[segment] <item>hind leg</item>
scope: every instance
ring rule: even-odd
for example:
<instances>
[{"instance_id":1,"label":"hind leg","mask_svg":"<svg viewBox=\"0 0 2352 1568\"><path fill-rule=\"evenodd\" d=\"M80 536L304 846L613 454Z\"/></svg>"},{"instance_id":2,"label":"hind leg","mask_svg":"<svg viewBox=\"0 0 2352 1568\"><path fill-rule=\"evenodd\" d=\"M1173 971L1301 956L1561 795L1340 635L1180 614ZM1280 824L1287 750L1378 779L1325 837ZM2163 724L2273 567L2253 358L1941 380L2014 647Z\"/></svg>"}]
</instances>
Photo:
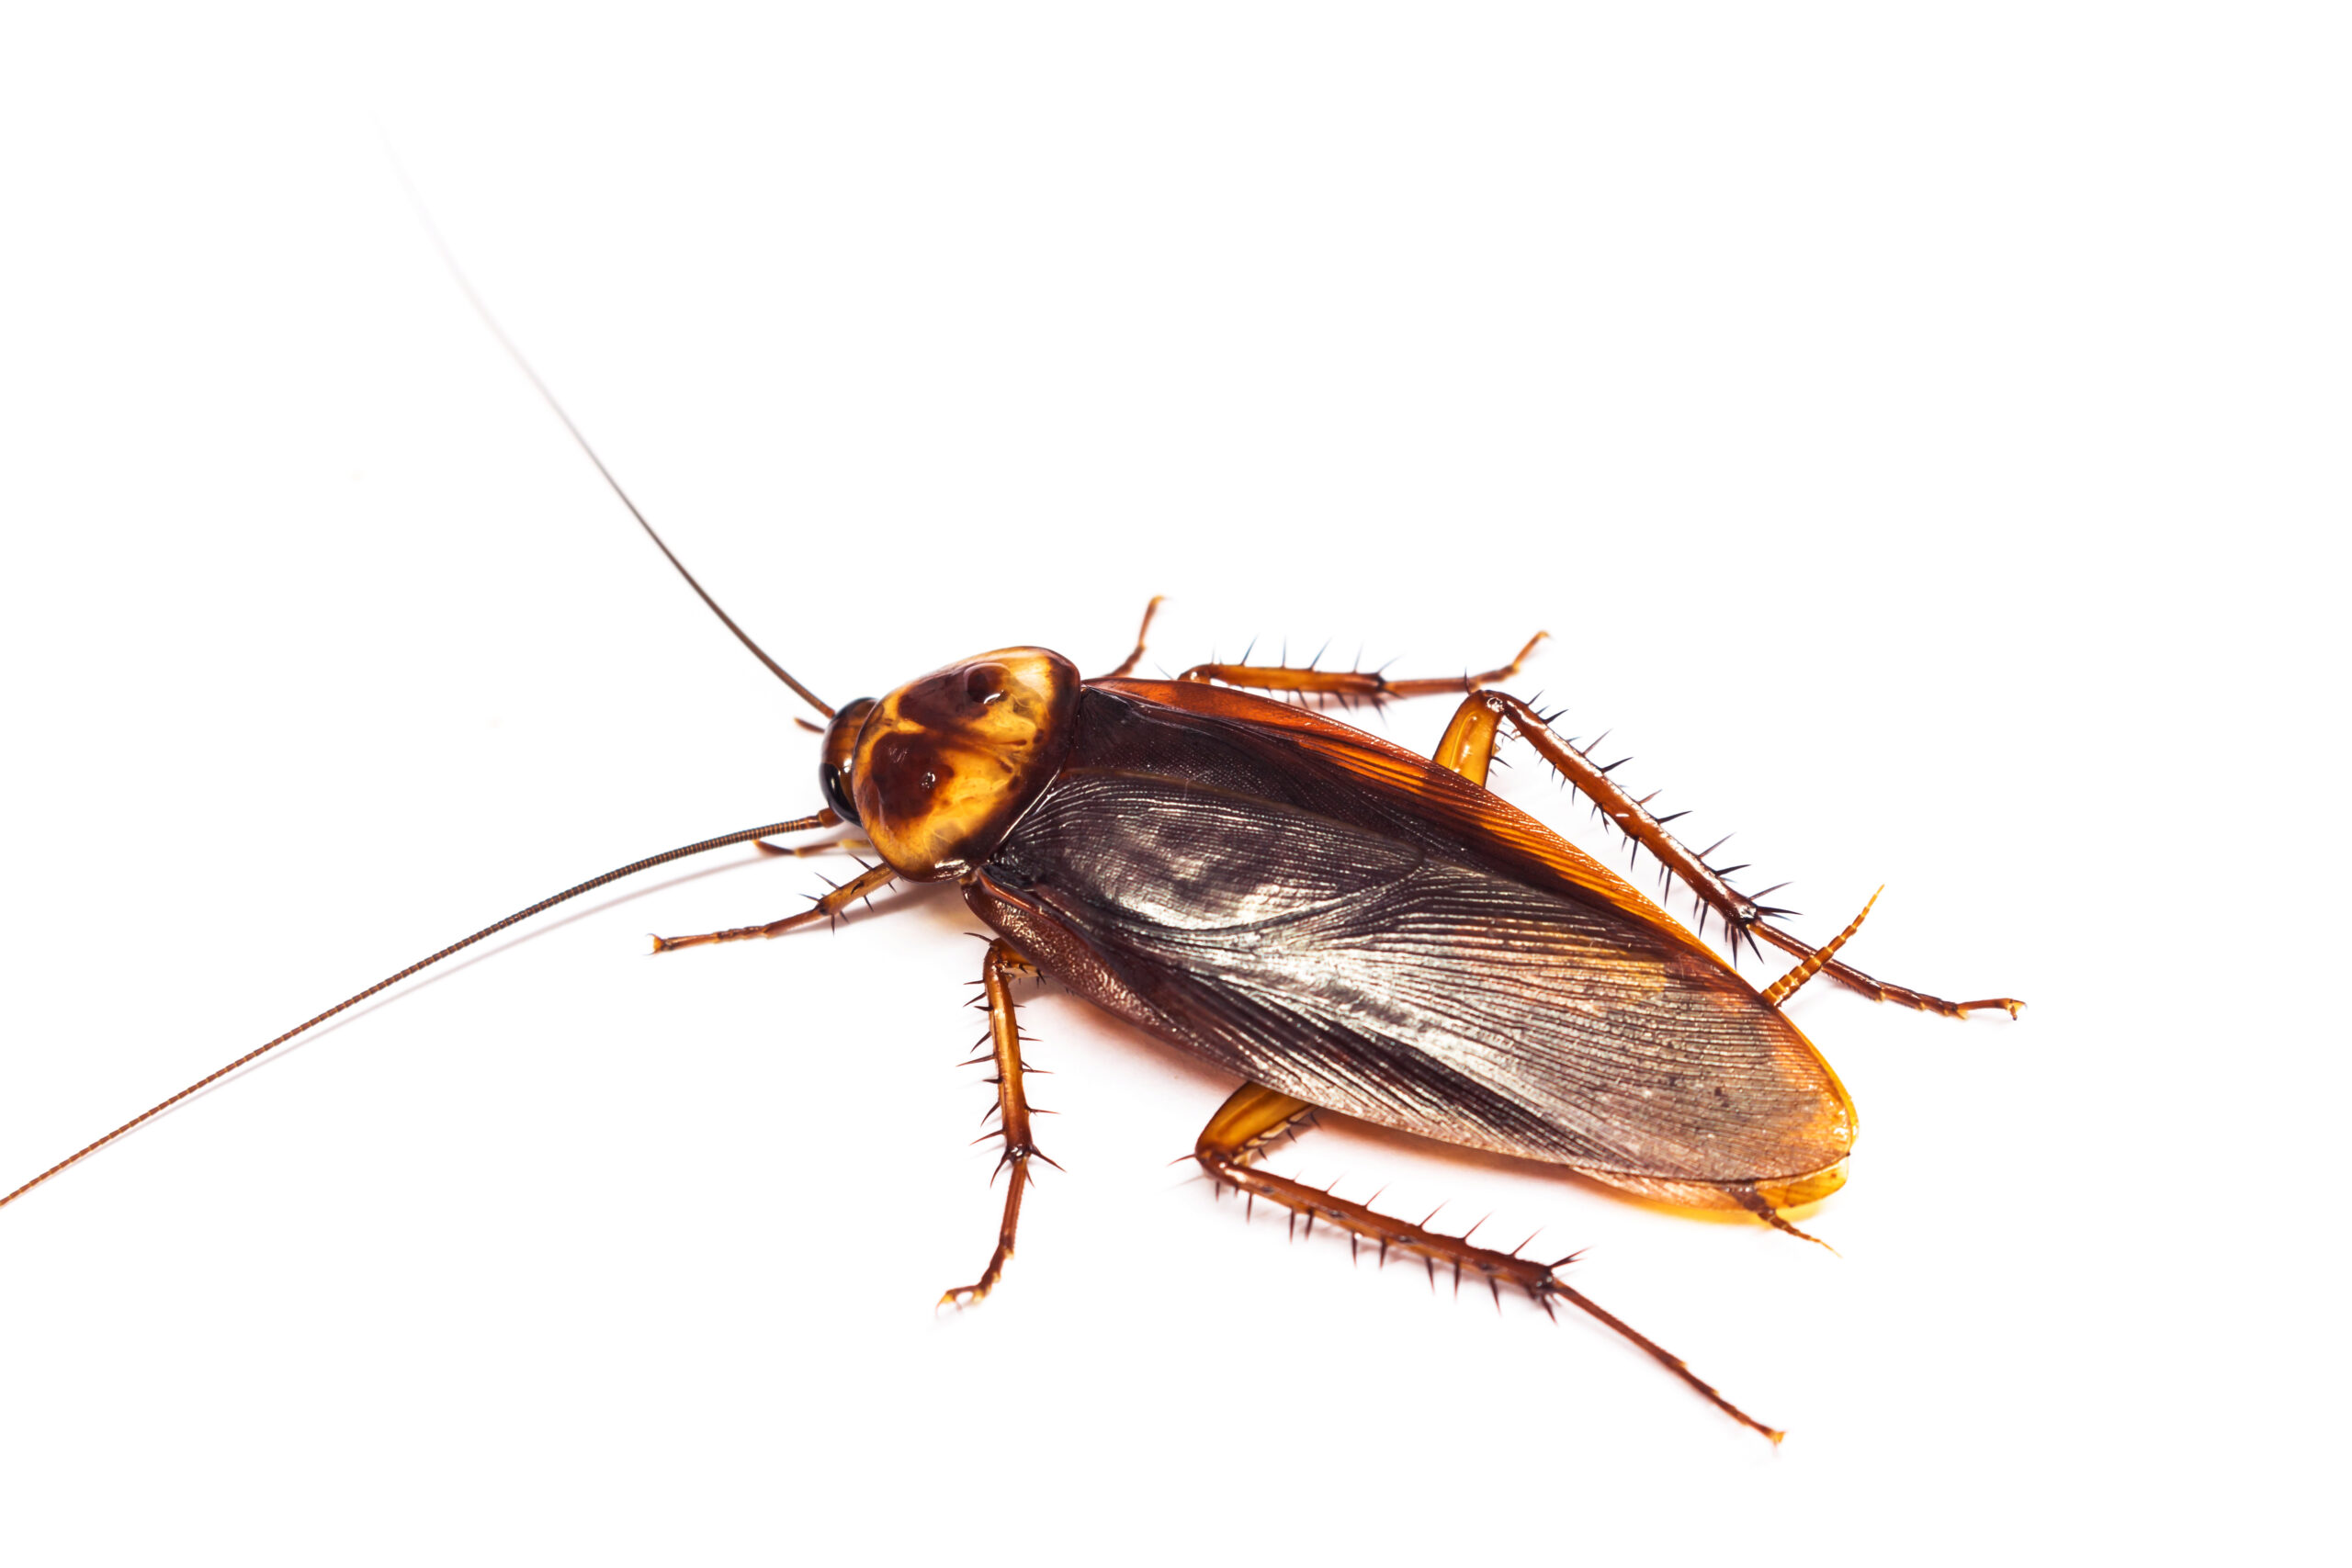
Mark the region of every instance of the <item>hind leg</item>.
<instances>
[{"instance_id":1,"label":"hind leg","mask_svg":"<svg viewBox=\"0 0 2352 1568\"><path fill-rule=\"evenodd\" d=\"M1725 874L1676 840L1657 816L1610 778L1611 771L1555 733L1531 705L1507 693L1479 690L1464 699L1447 729L1435 761L1483 785L1500 725L1507 723L1633 840L1648 851L1725 923L1736 956L1740 940L1767 942L1807 963L1821 957L1818 973L1873 998L1962 1019L1979 1009L2000 1008L2014 1017L2024 1005L2014 998L1997 997L1956 1002L1879 980L1825 955L1829 950L1817 949L1770 924L1767 917L1788 912L1759 904L1730 885Z\"/></svg>"},{"instance_id":2,"label":"hind leg","mask_svg":"<svg viewBox=\"0 0 2352 1568\"><path fill-rule=\"evenodd\" d=\"M1721 1410L1777 1444L1784 1435L1745 1413L1690 1370L1687 1364L1558 1278L1556 1270L1570 1258L1551 1264L1474 1245L1464 1236L1448 1236L1419 1224L1381 1214L1365 1204L1338 1198L1332 1192L1256 1168L1253 1161L1269 1142L1312 1113L1307 1103L1246 1082L1225 1101L1198 1136L1194 1156L1204 1172L1221 1187L1239 1191L1252 1202L1261 1198L1305 1220L1309 1232L1318 1220L1350 1235L1351 1248L1371 1242L1384 1261L1393 1252L1421 1258L1433 1283L1440 1266L1453 1269L1457 1286L1465 1274L1488 1284L1498 1303L1504 1282L1526 1292L1550 1314L1560 1302L1577 1307L1630 1341Z\"/></svg>"}]
</instances>

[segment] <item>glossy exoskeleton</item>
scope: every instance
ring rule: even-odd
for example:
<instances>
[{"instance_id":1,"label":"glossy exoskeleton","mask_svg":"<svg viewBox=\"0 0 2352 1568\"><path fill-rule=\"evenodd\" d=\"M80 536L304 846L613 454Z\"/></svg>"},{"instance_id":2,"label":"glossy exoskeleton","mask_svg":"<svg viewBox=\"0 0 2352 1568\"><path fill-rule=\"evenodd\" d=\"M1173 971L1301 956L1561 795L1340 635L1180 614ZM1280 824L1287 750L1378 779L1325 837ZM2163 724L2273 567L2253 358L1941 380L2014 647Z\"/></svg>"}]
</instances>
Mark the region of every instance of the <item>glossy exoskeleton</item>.
<instances>
[{"instance_id":1,"label":"glossy exoskeleton","mask_svg":"<svg viewBox=\"0 0 2352 1568\"><path fill-rule=\"evenodd\" d=\"M1198 665L1173 681L1131 680L1144 640L1112 675L1088 681L1061 655L1033 646L988 652L835 711L768 657L703 591L616 483L613 489L687 582L768 668L828 719L820 768L822 810L684 845L592 878L477 931L240 1056L0 1197L0 1206L316 1024L513 924L625 876L711 849L854 822L879 862L796 915L763 925L657 941L657 950L776 934L828 919L891 881L951 882L995 933L982 965L1009 1182L996 1246L978 1279L942 1300L975 1302L997 1284L1012 1251L1035 1148L1010 980L1034 971L1243 1081L1199 1134L1194 1157L1212 1179L1374 1245L1593 1314L1747 1426L1779 1439L1659 1347L1564 1281L1558 1265L1473 1245L1256 1167L1267 1141L1322 1109L1451 1144L1552 1163L1670 1203L1740 1210L1802 1235L1781 1214L1841 1187L1857 1125L1851 1099L1780 1004L1816 972L1877 998L1956 1016L2014 1000L1954 1003L1873 980L1832 958L1861 919L1817 951L1770 924L1774 910L1738 892L1523 701L1497 689L1528 654L1478 675L1421 681L1284 666ZM1483 787L1495 744L1507 725L1691 890L1737 948L1767 942L1799 957L1798 966L1762 991L1623 878ZM1464 697L1433 757L1425 759L1302 705L1316 696L1378 702L1452 691ZM1244 688L1294 694L1295 706Z\"/></svg>"},{"instance_id":2,"label":"glossy exoskeleton","mask_svg":"<svg viewBox=\"0 0 2352 1568\"><path fill-rule=\"evenodd\" d=\"M1817 953L1768 924L1770 910L1739 895L1518 698L1479 687L1516 672L1519 661L1477 677L1399 682L1360 672L1205 664L1171 682L1127 679L1142 643L1118 673L1088 682L1058 653L1012 647L956 663L831 716L820 772L830 815L860 825L881 863L787 921L658 942L663 948L778 932L842 908L892 880L956 881L971 909L997 932L983 968L1010 1179L998 1244L979 1279L944 1299L975 1301L994 1287L1012 1251L1034 1146L1008 977L1033 969L1156 1036L1245 1080L1200 1135L1195 1158L1214 1179L1371 1242L1600 1315L1743 1422L1776 1438L1660 1348L1565 1284L1552 1266L1430 1231L1252 1166L1266 1141L1319 1109L1453 1144L1553 1163L1671 1203L1743 1209L1793 1233L1780 1211L1821 1200L1844 1183L1855 1109L1833 1071L1779 1004L1821 968L1868 994L1958 1016L2009 998L1957 1004L1878 983L1830 957L1860 921ZM1623 879L1482 786L1501 725L1509 724L1691 886L1737 941L1765 939L1802 955L1798 968L1763 992ZM1312 711L1237 687L1384 698L1452 690L1467 693L1432 761Z\"/></svg>"}]
</instances>

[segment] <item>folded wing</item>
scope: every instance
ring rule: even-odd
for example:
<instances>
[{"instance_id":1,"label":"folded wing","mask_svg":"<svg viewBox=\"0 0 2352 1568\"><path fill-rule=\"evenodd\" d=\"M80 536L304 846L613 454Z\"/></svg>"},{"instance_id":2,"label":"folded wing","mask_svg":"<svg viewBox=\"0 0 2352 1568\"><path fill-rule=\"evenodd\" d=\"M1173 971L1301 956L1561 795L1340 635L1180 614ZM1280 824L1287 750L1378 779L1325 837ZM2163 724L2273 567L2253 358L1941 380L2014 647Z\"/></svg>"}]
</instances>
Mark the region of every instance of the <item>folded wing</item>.
<instances>
[{"instance_id":1,"label":"folded wing","mask_svg":"<svg viewBox=\"0 0 2352 1568\"><path fill-rule=\"evenodd\" d=\"M1577 899L1363 825L1287 804L1145 773L1102 769L1065 773L1001 850L983 878L1006 915L990 914L1065 982L1174 1043L1264 1086L1348 1115L1442 1140L1560 1163L1657 1190L1780 1180L1836 1166L1852 1143L1852 1108L1827 1066L1791 1022L1678 929L1656 926L1607 901Z\"/></svg>"}]
</instances>

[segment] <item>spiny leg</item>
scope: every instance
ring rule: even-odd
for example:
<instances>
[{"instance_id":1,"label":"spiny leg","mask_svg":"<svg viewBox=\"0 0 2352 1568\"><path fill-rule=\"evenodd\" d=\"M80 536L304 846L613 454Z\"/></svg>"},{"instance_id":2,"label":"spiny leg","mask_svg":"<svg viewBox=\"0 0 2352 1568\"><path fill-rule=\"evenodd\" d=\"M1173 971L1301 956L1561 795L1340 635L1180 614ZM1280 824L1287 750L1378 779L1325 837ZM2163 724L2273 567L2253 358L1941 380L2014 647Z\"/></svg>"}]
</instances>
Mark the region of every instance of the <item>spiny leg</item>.
<instances>
[{"instance_id":1,"label":"spiny leg","mask_svg":"<svg viewBox=\"0 0 2352 1568\"><path fill-rule=\"evenodd\" d=\"M1337 1198L1332 1192L1258 1169L1250 1163L1270 1141L1311 1113L1306 1102L1245 1082L1216 1112L1196 1141L1195 1158L1212 1179L1254 1199L1263 1198L1314 1224L1318 1219L1349 1234L1353 1247L1368 1241L1376 1245L1384 1261L1392 1251L1421 1258L1433 1281L1440 1264L1453 1269L1457 1287L1465 1271L1488 1284L1498 1304L1503 1282L1523 1291L1555 1316L1555 1303L1566 1302L1591 1315L1636 1346L1725 1413L1777 1444L1785 1434L1749 1416L1690 1371L1686 1363L1557 1278L1556 1269L1571 1259L1548 1264L1471 1244L1466 1237L1443 1235L1416 1224L1380 1214L1364 1204Z\"/></svg>"},{"instance_id":2,"label":"spiny leg","mask_svg":"<svg viewBox=\"0 0 2352 1568\"><path fill-rule=\"evenodd\" d=\"M1164 600L1165 595L1154 595L1148 602L1140 625L1135 647L1125 660L1116 668L1099 679L1116 679L1129 675L1139 662L1146 649L1148 635L1157 611Z\"/></svg>"},{"instance_id":3,"label":"spiny leg","mask_svg":"<svg viewBox=\"0 0 2352 1568\"><path fill-rule=\"evenodd\" d=\"M984 1270L976 1283L947 1290L940 1299L940 1304L967 1305L983 1299L997 1283L1013 1252L1023 1195L1029 1179L1028 1164L1033 1157L1054 1163L1035 1148L1031 1133L1031 1111L1025 1099L1020 1034L1008 979L1012 974L1035 975L1035 967L1004 940L992 940L984 958L981 984L989 1021L989 1043L994 1061L1003 1147L999 1170L1010 1168L1010 1179L997 1242Z\"/></svg>"},{"instance_id":4,"label":"spiny leg","mask_svg":"<svg viewBox=\"0 0 2352 1568\"><path fill-rule=\"evenodd\" d=\"M770 923L681 937L653 937L653 952L660 953L696 945L775 936L821 921L830 922L850 905L887 886L898 874L887 864L867 868L862 874L816 898L811 908Z\"/></svg>"},{"instance_id":5,"label":"spiny leg","mask_svg":"<svg viewBox=\"0 0 2352 1568\"><path fill-rule=\"evenodd\" d=\"M1758 939L1807 962L1822 952L1770 924L1767 916L1787 912L1762 906L1730 886L1724 875L1679 841L1645 806L1611 780L1611 770L1556 735L1531 705L1507 693L1484 691L1467 697L1450 725L1437 760L1452 767L1448 748L1481 765L1492 750L1496 728L1505 720L1623 831L1658 860L1726 924L1735 948L1743 936L1753 945ZM1849 965L1825 959L1819 972L1867 997L1962 1019L1974 1010L1997 1007L2015 1016L2025 1005L2015 998L1999 997L1956 1002L1878 980ZM1482 783L1466 766L1454 768Z\"/></svg>"},{"instance_id":6,"label":"spiny leg","mask_svg":"<svg viewBox=\"0 0 2352 1568\"><path fill-rule=\"evenodd\" d=\"M1177 677L1182 681L1213 682L1250 689L1333 696L1342 700L1358 699L1375 704L1396 698L1476 691L1486 684L1515 676L1534 649L1549 634L1538 631L1506 665L1485 672L1451 677L1392 680L1376 671L1325 671L1315 668L1211 663L1194 666Z\"/></svg>"}]
</instances>

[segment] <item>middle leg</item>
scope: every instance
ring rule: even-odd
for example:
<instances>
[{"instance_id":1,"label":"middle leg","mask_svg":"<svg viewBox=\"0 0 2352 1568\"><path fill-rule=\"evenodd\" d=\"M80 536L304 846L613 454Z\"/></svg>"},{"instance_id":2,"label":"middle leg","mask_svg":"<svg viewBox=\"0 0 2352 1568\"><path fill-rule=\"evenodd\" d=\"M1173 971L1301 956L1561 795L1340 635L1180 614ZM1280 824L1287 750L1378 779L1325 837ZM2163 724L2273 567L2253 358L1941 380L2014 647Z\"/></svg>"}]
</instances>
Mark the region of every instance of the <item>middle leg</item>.
<instances>
[{"instance_id":1,"label":"middle leg","mask_svg":"<svg viewBox=\"0 0 2352 1568\"><path fill-rule=\"evenodd\" d=\"M1028 1168L1031 1158L1052 1160L1035 1148L1031 1131L1031 1110L1025 1099L1020 1034L1009 982L1012 975L1035 975L1035 969L1010 943L1000 938L990 942L984 959L981 984L989 1022L989 1045L994 1061L1003 1147L999 1170L1009 1169L1010 1178L997 1243L978 1281L948 1290L940 1297L940 1304L970 1305L984 1298L1000 1280L1005 1265L1013 1255L1022 1200L1029 1179Z\"/></svg>"}]
</instances>

